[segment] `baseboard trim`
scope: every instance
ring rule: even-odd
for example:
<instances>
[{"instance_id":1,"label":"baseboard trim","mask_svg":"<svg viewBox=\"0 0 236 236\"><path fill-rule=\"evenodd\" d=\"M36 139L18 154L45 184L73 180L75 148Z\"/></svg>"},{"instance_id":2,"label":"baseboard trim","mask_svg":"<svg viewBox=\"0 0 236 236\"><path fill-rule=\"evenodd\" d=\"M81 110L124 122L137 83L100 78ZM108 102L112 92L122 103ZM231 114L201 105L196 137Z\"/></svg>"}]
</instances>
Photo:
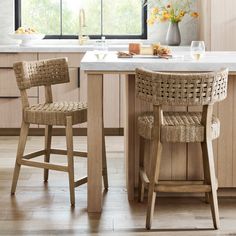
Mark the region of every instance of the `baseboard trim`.
<instances>
[{"instance_id":1,"label":"baseboard trim","mask_svg":"<svg viewBox=\"0 0 236 236\"><path fill-rule=\"evenodd\" d=\"M0 136L19 136L20 132L20 128L0 128ZM123 136L124 134L124 132L123 128L105 128L105 135L108 136ZM44 128L30 128L29 132L29 136L44 136ZM87 136L87 129L85 128L73 128L73 135L76 136ZM53 136L65 136L65 129L63 128L54 128L53 131Z\"/></svg>"}]
</instances>

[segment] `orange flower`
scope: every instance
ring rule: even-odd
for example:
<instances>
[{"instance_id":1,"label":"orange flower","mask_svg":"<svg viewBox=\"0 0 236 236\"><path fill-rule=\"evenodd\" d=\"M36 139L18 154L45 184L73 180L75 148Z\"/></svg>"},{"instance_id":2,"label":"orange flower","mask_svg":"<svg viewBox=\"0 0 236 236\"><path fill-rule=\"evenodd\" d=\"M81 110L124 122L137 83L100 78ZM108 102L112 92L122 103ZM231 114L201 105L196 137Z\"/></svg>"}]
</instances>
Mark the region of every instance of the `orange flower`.
<instances>
[{"instance_id":1,"label":"orange flower","mask_svg":"<svg viewBox=\"0 0 236 236\"><path fill-rule=\"evenodd\" d=\"M160 17L161 21L166 21L170 19L171 17L172 16L168 13L166 12L164 12L161 18Z\"/></svg>"},{"instance_id":2,"label":"orange flower","mask_svg":"<svg viewBox=\"0 0 236 236\"><path fill-rule=\"evenodd\" d=\"M192 12L191 15L191 17L195 18L199 17L199 14L196 12Z\"/></svg>"}]
</instances>

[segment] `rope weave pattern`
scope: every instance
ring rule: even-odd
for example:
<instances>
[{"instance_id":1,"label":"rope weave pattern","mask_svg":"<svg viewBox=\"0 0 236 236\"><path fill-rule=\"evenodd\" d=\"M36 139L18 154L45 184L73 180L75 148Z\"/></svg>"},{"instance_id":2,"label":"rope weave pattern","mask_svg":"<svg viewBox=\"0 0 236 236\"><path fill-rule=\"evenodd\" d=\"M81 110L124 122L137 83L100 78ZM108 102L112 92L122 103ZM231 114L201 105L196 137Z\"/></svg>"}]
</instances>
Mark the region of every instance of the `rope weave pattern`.
<instances>
[{"instance_id":1,"label":"rope weave pattern","mask_svg":"<svg viewBox=\"0 0 236 236\"><path fill-rule=\"evenodd\" d=\"M20 90L23 90L28 89L32 87L39 86L44 86L69 82L69 75L67 59L65 58L56 58L58 59L53 59L37 61L27 62L18 62L13 65L14 70L16 76L17 84Z\"/></svg>"},{"instance_id":2,"label":"rope weave pattern","mask_svg":"<svg viewBox=\"0 0 236 236\"><path fill-rule=\"evenodd\" d=\"M201 123L201 118L202 112L163 112L163 124L161 127L161 141L164 142L188 142L186 143L193 142L204 142L204 127ZM154 139L154 133L153 129L154 123L154 117L153 113L148 113L138 117L138 128L139 134L143 137L147 139ZM220 131L220 123L218 119L213 115L212 120L211 131L212 139L219 137Z\"/></svg>"},{"instance_id":3,"label":"rope weave pattern","mask_svg":"<svg viewBox=\"0 0 236 236\"><path fill-rule=\"evenodd\" d=\"M227 94L228 72L227 68L218 72L202 73L172 73L154 72L140 69L136 69L136 94L138 98L154 105L181 106L196 106L211 105L226 98ZM163 117L160 134L162 142L203 142L205 129L201 122L202 112L164 112ZM149 114L145 114L138 117L138 130L140 135L145 138L150 139L154 139L154 117L153 112ZM220 121L214 116L212 117L211 132L211 138L214 139L218 137L220 133Z\"/></svg>"},{"instance_id":4,"label":"rope weave pattern","mask_svg":"<svg viewBox=\"0 0 236 236\"><path fill-rule=\"evenodd\" d=\"M205 73L174 73L154 72L138 69L136 69L136 93L137 97L143 100L154 104L155 105L187 105L203 105L212 104L218 101L225 99L227 95L227 91L228 71L227 69L217 72Z\"/></svg>"},{"instance_id":5,"label":"rope weave pattern","mask_svg":"<svg viewBox=\"0 0 236 236\"><path fill-rule=\"evenodd\" d=\"M25 122L36 124L61 125L65 125L66 123L66 117L68 116L72 116L72 120L73 124L75 124L82 123L87 121L87 105L86 103L76 102L55 102L53 103L36 104L24 109L24 118Z\"/></svg>"}]
</instances>

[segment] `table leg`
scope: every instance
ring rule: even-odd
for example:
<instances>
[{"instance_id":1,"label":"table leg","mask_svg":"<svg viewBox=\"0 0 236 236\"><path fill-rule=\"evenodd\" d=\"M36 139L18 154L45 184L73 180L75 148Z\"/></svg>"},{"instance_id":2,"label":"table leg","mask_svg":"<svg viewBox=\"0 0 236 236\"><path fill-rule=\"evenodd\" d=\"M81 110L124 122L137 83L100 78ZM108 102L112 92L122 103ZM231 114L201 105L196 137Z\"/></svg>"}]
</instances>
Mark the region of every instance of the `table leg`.
<instances>
[{"instance_id":1,"label":"table leg","mask_svg":"<svg viewBox=\"0 0 236 236\"><path fill-rule=\"evenodd\" d=\"M135 76L133 75L128 75L126 76L125 87L125 148L126 170L126 182L127 188L128 198L130 201L134 200L135 177Z\"/></svg>"},{"instance_id":2,"label":"table leg","mask_svg":"<svg viewBox=\"0 0 236 236\"><path fill-rule=\"evenodd\" d=\"M102 212L102 154L103 156L102 147L103 123L103 74L88 74L88 198L87 196L88 204L88 212Z\"/></svg>"}]
</instances>

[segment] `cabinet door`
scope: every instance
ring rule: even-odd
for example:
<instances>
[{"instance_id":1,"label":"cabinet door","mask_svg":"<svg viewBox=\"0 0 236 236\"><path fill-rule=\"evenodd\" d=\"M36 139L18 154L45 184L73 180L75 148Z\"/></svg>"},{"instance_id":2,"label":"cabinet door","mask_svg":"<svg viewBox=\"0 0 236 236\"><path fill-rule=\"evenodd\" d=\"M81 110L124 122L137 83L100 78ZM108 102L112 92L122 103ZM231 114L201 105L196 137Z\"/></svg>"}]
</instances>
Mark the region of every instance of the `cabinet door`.
<instances>
[{"instance_id":1,"label":"cabinet door","mask_svg":"<svg viewBox=\"0 0 236 236\"><path fill-rule=\"evenodd\" d=\"M13 65L13 63L21 61L33 61L37 60L37 53L0 53L0 67L12 67Z\"/></svg>"},{"instance_id":2,"label":"cabinet door","mask_svg":"<svg viewBox=\"0 0 236 236\"><path fill-rule=\"evenodd\" d=\"M0 120L0 128L20 128L22 119L22 108L21 99L19 98L0 98L0 115L1 113ZM29 100L30 104L34 104L38 102L38 98L30 98ZM31 126L34 127L36 126Z\"/></svg>"},{"instance_id":3,"label":"cabinet door","mask_svg":"<svg viewBox=\"0 0 236 236\"><path fill-rule=\"evenodd\" d=\"M119 128L120 124L120 83L119 74L105 74L104 77L103 85L104 89L103 103L104 107L104 124L105 128ZM81 70L80 81L80 100L86 102L87 102L87 78L86 74L82 71ZM96 96L96 94L93 95Z\"/></svg>"},{"instance_id":4,"label":"cabinet door","mask_svg":"<svg viewBox=\"0 0 236 236\"><path fill-rule=\"evenodd\" d=\"M68 59L69 68L70 67L80 67L80 63L82 59L82 58L84 55L84 53L39 53L39 60L41 60L53 58L67 57Z\"/></svg>"},{"instance_id":5,"label":"cabinet door","mask_svg":"<svg viewBox=\"0 0 236 236\"><path fill-rule=\"evenodd\" d=\"M16 80L13 69L4 69L0 68L0 97L20 97L20 92L17 86ZM32 88L33 89L28 90L28 96L31 97L37 97L38 95L38 91L36 87Z\"/></svg>"}]
</instances>

